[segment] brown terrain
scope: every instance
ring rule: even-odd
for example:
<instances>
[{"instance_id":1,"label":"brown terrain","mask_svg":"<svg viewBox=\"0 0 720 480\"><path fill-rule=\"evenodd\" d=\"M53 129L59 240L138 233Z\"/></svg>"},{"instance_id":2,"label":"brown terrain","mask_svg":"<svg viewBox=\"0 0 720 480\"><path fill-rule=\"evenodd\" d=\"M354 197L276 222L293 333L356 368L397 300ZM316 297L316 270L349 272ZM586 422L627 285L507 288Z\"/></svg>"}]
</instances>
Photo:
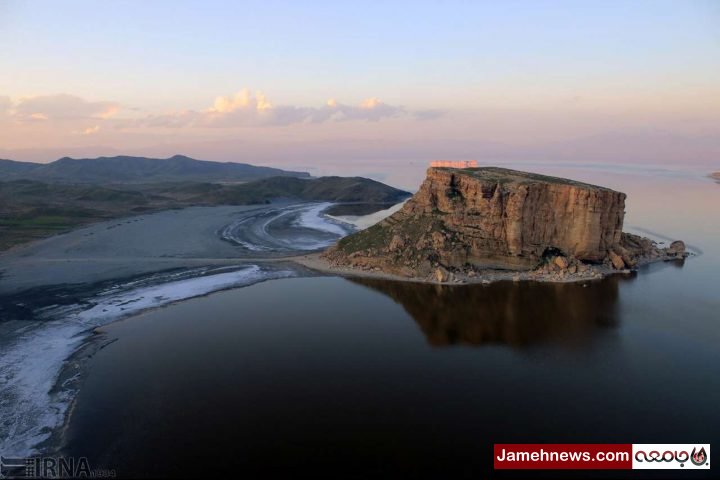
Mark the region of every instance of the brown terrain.
<instances>
[{"instance_id":1,"label":"brown terrain","mask_svg":"<svg viewBox=\"0 0 720 480\"><path fill-rule=\"evenodd\" d=\"M720 183L720 172L715 172L710 174L709 173L709 177L713 179L717 182Z\"/></svg>"},{"instance_id":2,"label":"brown terrain","mask_svg":"<svg viewBox=\"0 0 720 480\"><path fill-rule=\"evenodd\" d=\"M626 194L610 189L565 179L493 167L463 169L430 168L420 189L399 211L374 226L344 238L324 253L323 258L334 268L384 273L399 277L442 282L458 282L481 278L489 271L519 272L523 279L542 276L560 280L601 276L614 270L623 271L652 261L686 257L684 242L673 242L669 248L660 248L650 239L622 232Z\"/></svg>"}]
</instances>

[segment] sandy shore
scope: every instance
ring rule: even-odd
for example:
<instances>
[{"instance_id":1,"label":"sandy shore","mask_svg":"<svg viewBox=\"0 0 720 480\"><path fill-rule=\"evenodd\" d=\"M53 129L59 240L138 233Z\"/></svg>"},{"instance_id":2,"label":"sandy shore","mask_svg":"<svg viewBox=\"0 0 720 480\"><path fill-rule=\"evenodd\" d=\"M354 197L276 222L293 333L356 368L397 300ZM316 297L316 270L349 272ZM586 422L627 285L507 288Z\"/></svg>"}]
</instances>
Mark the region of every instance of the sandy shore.
<instances>
[{"instance_id":1,"label":"sandy shore","mask_svg":"<svg viewBox=\"0 0 720 480\"><path fill-rule=\"evenodd\" d=\"M499 281L527 281L550 282L584 282L601 279L608 275L617 274L631 274L632 270L614 270L605 266L591 266L587 272L571 274L559 272L555 273L544 273L536 271L517 271L481 270L473 277L464 276L460 278L456 277L449 281L443 282L432 279L416 277L408 277L386 273L379 270L365 270L351 267L331 265L328 261L321 257L321 252L286 259L300 264L312 270L327 274L352 277L361 277L420 283L429 283L449 285L470 284L488 284Z\"/></svg>"}]
</instances>

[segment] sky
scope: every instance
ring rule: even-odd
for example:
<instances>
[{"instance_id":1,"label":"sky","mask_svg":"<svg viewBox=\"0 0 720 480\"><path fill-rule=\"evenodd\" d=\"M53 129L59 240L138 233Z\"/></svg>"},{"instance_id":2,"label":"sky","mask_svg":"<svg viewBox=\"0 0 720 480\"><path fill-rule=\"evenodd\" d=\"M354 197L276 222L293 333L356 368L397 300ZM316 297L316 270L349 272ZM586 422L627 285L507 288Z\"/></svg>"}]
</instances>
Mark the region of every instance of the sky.
<instances>
[{"instance_id":1,"label":"sky","mask_svg":"<svg viewBox=\"0 0 720 480\"><path fill-rule=\"evenodd\" d=\"M46 162L59 158L125 154L163 157L180 153L207 160L238 161L304 169L319 173L382 175L387 166L426 165L432 159L476 159L484 163L556 161L628 164L720 165L720 0L650 1L362 1L155 1L0 0L0 158Z\"/></svg>"}]
</instances>

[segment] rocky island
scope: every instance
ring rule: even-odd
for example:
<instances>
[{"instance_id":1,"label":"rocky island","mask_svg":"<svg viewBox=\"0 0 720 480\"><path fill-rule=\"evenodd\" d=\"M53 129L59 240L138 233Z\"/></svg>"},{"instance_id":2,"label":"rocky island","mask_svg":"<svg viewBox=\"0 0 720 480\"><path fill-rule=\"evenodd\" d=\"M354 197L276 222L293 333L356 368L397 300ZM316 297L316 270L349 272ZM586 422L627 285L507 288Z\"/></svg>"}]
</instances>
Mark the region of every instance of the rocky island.
<instances>
[{"instance_id":1,"label":"rocky island","mask_svg":"<svg viewBox=\"0 0 720 480\"><path fill-rule=\"evenodd\" d=\"M720 172L714 172L708 175L708 176L713 179L718 183L720 183Z\"/></svg>"},{"instance_id":2,"label":"rocky island","mask_svg":"<svg viewBox=\"0 0 720 480\"><path fill-rule=\"evenodd\" d=\"M347 273L374 273L419 281L433 281L443 283L487 282L498 279L568 281L595 278L618 271L626 272L640 265L654 261L677 259L687 256L684 243L678 240L665 249L648 238L622 232L626 194L609 189L571 180L494 167L456 169L432 167L417 193L397 212L374 226L346 237L320 256L330 269L343 270Z\"/></svg>"}]
</instances>

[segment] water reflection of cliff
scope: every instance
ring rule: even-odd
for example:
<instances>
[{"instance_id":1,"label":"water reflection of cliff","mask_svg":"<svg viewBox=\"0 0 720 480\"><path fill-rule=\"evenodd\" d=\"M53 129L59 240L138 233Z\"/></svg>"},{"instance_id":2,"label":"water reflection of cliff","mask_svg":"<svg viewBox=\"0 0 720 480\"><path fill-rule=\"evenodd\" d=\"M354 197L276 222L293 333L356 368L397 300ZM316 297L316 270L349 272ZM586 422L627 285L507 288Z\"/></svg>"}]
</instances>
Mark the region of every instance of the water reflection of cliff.
<instances>
[{"instance_id":1,"label":"water reflection of cliff","mask_svg":"<svg viewBox=\"0 0 720 480\"><path fill-rule=\"evenodd\" d=\"M618 323L617 306L619 281L625 281L616 277L595 282L585 287L577 283L521 283L503 282L485 286L480 285L451 287L436 285L358 278L352 281L387 295L400 304L415 319L430 344L437 346L460 344L478 345L496 343L523 346L546 341L582 342L602 328L614 327Z\"/></svg>"}]
</instances>

